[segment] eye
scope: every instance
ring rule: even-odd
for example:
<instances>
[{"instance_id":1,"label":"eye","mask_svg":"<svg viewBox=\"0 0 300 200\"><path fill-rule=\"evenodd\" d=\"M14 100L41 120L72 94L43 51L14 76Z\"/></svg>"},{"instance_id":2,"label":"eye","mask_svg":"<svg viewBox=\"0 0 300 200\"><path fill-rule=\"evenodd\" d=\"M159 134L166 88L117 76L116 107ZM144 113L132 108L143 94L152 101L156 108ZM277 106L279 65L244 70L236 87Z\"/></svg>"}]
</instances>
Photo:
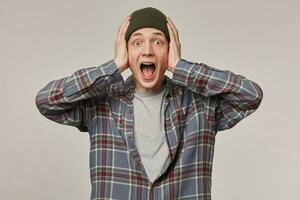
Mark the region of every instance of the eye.
<instances>
[{"instance_id":1,"label":"eye","mask_svg":"<svg viewBox=\"0 0 300 200\"><path fill-rule=\"evenodd\" d=\"M154 41L155 44L160 45L161 43L162 42L158 39Z\"/></svg>"},{"instance_id":2,"label":"eye","mask_svg":"<svg viewBox=\"0 0 300 200\"><path fill-rule=\"evenodd\" d=\"M135 41L134 44L134 46L141 46L141 42L139 41Z\"/></svg>"}]
</instances>

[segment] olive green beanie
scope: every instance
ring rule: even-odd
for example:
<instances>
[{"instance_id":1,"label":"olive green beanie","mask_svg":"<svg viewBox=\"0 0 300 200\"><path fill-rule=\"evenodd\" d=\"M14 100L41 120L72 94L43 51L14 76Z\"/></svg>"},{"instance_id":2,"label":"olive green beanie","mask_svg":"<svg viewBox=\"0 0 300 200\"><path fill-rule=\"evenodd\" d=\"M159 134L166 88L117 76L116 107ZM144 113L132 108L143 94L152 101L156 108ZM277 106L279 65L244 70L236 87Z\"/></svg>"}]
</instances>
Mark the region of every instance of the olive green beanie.
<instances>
[{"instance_id":1,"label":"olive green beanie","mask_svg":"<svg viewBox=\"0 0 300 200\"><path fill-rule=\"evenodd\" d=\"M141 28L149 27L158 29L159 30L163 32L166 37L168 41L170 41L169 30L168 32L167 21L166 16L160 11L157 9L152 7L148 7L146 8L140 9L133 12L131 15L130 23L127 29L125 36L126 41L127 43L132 33Z\"/></svg>"}]
</instances>

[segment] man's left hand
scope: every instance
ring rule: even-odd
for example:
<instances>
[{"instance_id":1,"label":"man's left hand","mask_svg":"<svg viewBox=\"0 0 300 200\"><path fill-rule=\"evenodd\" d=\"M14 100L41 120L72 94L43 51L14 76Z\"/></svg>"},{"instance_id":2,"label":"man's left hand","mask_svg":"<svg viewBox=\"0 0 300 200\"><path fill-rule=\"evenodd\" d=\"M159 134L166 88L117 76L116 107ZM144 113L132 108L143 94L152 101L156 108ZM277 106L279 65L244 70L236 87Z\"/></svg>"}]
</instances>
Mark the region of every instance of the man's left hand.
<instances>
[{"instance_id":1,"label":"man's left hand","mask_svg":"<svg viewBox=\"0 0 300 200\"><path fill-rule=\"evenodd\" d=\"M168 63L167 70L173 72L176 65L179 60L180 60L181 56L181 45L179 39L178 31L175 26L174 24L168 16L167 18L167 26L169 31L170 39L169 48Z\"/></svg>"}]
</instances>

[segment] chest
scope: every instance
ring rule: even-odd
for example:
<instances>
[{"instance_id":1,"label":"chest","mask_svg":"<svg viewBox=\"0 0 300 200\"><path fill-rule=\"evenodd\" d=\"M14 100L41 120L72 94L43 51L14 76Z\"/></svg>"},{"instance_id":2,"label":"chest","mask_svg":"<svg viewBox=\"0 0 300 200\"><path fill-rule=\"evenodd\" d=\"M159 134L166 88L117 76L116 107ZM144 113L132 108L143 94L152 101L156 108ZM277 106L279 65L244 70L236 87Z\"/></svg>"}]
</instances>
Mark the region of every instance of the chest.
<instances>
[{"instance_id":1,"label":"chest","mask_svg":"<svg viewBox=\"0 0 300 200\"><path fill-rule=\"evenodd\" d=\"M190 145L201 144L209 145L214 143L214 104L213 99L207 99L200 96L195 96L190 92L168 97L164 97L161 104L161 108L157 102L156 106L156 110L160 110L162 128L165 133L171 157L175 158L178 149L186 148ZM125 101L121 99L114 98L99 102L98 102L90 109L89 126L91 137L98 136L104 136L107 143L112 144L117 140L118 148L125 148L135 157L139 159L134 140L134 131L135 125L139 120L147 124L146 128L151 128L151 124L155 123L155 118L151 119L149 118L145 119L142 115L138 117L137 111L133 101ZM151 112L158 116L157 112L151 111Z\"/></svg>"}]
</instances>

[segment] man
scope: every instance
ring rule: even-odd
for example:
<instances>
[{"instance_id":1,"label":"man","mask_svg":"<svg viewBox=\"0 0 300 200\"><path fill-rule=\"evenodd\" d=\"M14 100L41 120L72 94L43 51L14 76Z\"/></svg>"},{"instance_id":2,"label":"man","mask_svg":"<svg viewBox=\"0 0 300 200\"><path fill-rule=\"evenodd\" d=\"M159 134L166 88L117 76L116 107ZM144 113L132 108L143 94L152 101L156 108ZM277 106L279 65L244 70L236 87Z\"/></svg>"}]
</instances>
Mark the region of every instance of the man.
<instances>
[{"instance_id":1,"label":"man","mask_svg":"<svg viewBox=\"0 0 300 200\"><path fill-rule=\"evenodd\" d=\"M99 66L81 69L69 76L61 79L52 81L39 91L36 98L36 104L40 112L49 119L62 124L74 126L83 132L89 132L91 145L90 150L90 175L92 187L91 199L211 199L211 178L215 137L217 132L231 128L244 118L254 112L260 105L263 95L261 88L254 82L244 77L227 70L221 70L202 63L195 63L182 59L178 32L172 21L160 11L154 8L148 7L133 12L119 27L117 39L115 43L115 58ZM121 74L128 66L133 74L124 82ZM164 75L166 69L173 73L172 79Z\"/></svg>"}]
</instances>

